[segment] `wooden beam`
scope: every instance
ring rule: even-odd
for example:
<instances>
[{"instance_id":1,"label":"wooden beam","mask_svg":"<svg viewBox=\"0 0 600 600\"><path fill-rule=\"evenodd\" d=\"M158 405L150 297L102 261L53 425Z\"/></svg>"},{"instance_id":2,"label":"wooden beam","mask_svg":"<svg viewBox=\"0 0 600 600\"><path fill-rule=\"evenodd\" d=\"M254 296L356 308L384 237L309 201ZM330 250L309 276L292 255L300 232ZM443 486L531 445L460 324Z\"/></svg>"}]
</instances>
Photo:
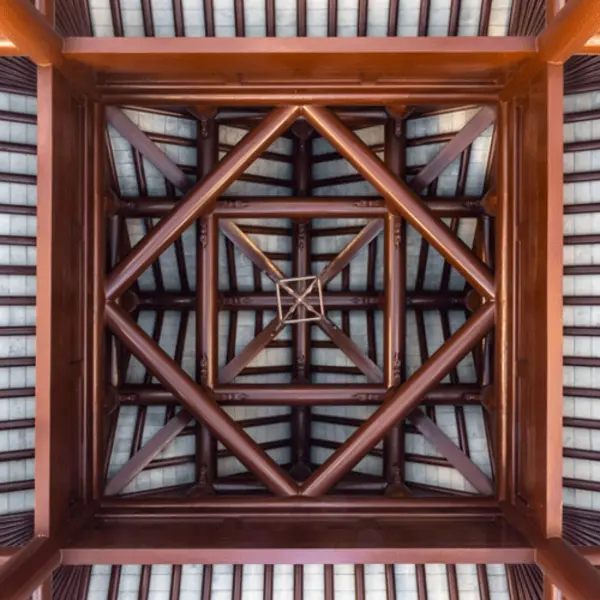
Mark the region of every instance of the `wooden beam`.
<instances>
[{"instance_id":1,"label":"wooden beam","mask_svg":"<svg viewBox=\"0 0 600 600\"><path fill-rule=\"evenodd\" d=\"M106 109L106 119L135 149L151 163L155 166L162 175L182 191L185 192L189 190L191 186L190 180L172 160L153 142L149 138L119 107L109 106Z\"/></svg>"},{"instance_id":2,"label":"wooden beam","mask_svg":"<svg viewBox=\"0 0 600 600\"><path fill-rule=\"evenodd\" d=\"M338 327L327 317L316 323L316 324L365 375L370 383L382 384L384 380L383 372L377 364L363 353L353 341Z\"/></svg>"},{"instance_id":3,"label":"wooden beam","mask_svg":"<svg viewBox=\"0 0 600 600\"><path fill-rule=\"evenodd\" d=\"M420 193L426 188L457 158L478 138L496 119L496 111L491 107L484 107L466 124L464 128L455 135L451 141L446 144L430 163L421 169L417 175L411 181L409 185L415 192Z\"/></svg>"},{"instance_id":4,"label":"wooden beam","mask_svg":"<svg viewBox=\"0 0 600 600\"><path fill-rule=\"evenodd\" d=\"M172 213L150 232L112 272L107 281L106 294L109 299L117 296L128 288L131 284L156 258L166 248L190 225L198 218L209 212L216 199L247 167L255 158L292 124L298 113L298 107L277 108L235 147L203 181L197 183Z\"/></svg>"},{"instance_id":5,"label":"wooden beam","mask_svg":"<svg viewBox=\"0 0 600 600\"><path fill-rule=\"evenodd\" d=\"M443 222L435 218L414 192L410 191L404 183L398 180L355 134L350 131L334 114L324 108L304 106L302 110L312 124L386 199L392 209L403 216L477 289L486 297L493 298L495 294L495 287L492 275L488 267L475 257L462 241L458 240Z\"/></svg>"},{"instance_id":6,"label":"wooden beam","mask_svg":"<svg viewBox=\"0 0 600 600\"><path fill-rule=\"evenodd\" d=\"M231 564L332 563L336 564L363 563L454 563L459 561L482 563L530 562L534 553L522 538L502 520L439 517L429 519L412 519L381 521L357 519L346 525L326 521L261 519L246 520L163 522L145 519L129 520L122 518L104 520L98 528L92 529L62 552L65 564ZM202 536L196 535L199 527L203 530Z\"/></svg>"},{"instance_id":7,"label":"wooden beam","mask_svg":"<svg viewBox=\"0 0 600 600\"><path fill-rule=\"evenodd\" d=\"M473 487L481 494L490 496L494 494L494 487L493 483L488 476L484 474L481 470L438 426L419 409L417 409L408 415L408 419L419 431L454 468L458 470Z\"/></svg>"},{"instance_id":8,"label":"wooden beam","mask_svg":"<svg viewBox=\"0 0 600 600\"><path fill-rule=\"evenodd\" d=\"M600 29L600 5L594 0L572 0L565 5L551 22L538 37L538 51L539 61L555 64L562 64L573 55L579 53L586 44Z\"/></svg>"},{"instance_id":9,"label":"wooden beam","mask_svg":"<svg viewBox=\"0 0 600 600\"><path fill-rule=\"evenodd\" d=\"M248 217L255 217L258 213L264 218L279 218L308 219L312 217L347 218L355 217L370 218L384 218L389 212L384 200L378 197L332 197L322 196L317 198L295 197L253 197L241 196L228 198L224 196L216 202L213 214L220 218L234 219ZM173 197L124 197L117 200L117 212L125 217L160 217L168 215L182 199ZM444 197L426 196L421 199L428 207L432 213L440 217L475 217L483 213L483 209L480 198L472 197Z\"/></svg>"},{"instance_id":10,"label":"wooden beam","mask_svg":"<svg viewBox=\"0 0 600 600\"><path fill-rule=\"evenodd\" d=\"M15 46L19 54L26 56L39 66L53 65L60 66L63 62L62 54L63 40L61 36L55 32L48 20L37 10L33 4L24 0L0 0L0 13L3 17L0 21L0 33Z\"/></svg>"},{"instance_id":11,"label":"wooden beam","mask_svg":"<svg viewBox=\"0 0 600 600\"><path fill-rule=\"evenodd\" d=\"M190 378L165 352L157 346L145 332L139 328L121 308L108 304L106 312L108 325L120 338L127 348L173 393L177 395L195 417L203 421L217 438L221 440L248 469L256 473L257 477L275 493L279 495L295 495L297 486L285 472L267 455L256 444L227 414L220 409L207 393Z\"/></svg>"},{"instance_id":12,"label":"wooden beam","mask_svg":"<svg viewBox=\"0 0 600 600\"><path fill-rule=\"evenodd\" d=\"M335 452L299 489L302 496L319 496L329 489L363 457L365 453L377 443L393 425L409 413L420 401L423 395L433 387L468 351L493 326L495 308L492 303L484 306L454 334L449 343L443 346L400 388L391 392L384 403L344 444L340 450Z\"/></svg>"},{"instance_id":13,"label":"wooden beam","mask_svg":"<svg viewBox=\"0 0 600 600\"><path fill-rule=\"evenodd\" d=\"M68 59L104 72L110 72L178 75L191 74L198 78L205 76L213 77L217 72L222 78L259 75L264 80L280 74L283 67L290 76L289 81L301 79L346 80L359 72L365 75L385 74L389 78L402 77L437 78L492 81L494 76L516 67L519 63L535 54L535 42L533 38L500 37L448 38L381 38L367 37L358 39L330 38L311 38L309 42L301 38L243 38L228 39L218 38L163 38L132 39L124 38L69 38L65 40L64 55ZM398 55L403 55L403 60L398 60ZM211 105L225 104L219 101Z\"/></svg>"},{"instance_id":14,"label":"wooden beam","mask_svg":"<svg viewBox=\"0 0 600 600\"><path fill-rule=\"evenodd\" d=\"M193 418L191 414L186 410L181 410L163 427L139 450L132 457L108 482L105 489L105 495L108 496L119 494L127 485L131 481L161 452L184 430Z\"/></svg>"},{"instance_id":15,"label":"wooden beam","mask_svg":"<svg viewBox=\"0 0 600 600\"><path fill-rule=\"evenodd\" d=\"M25 546L10 558L0 569L0 584L2 591L2 597L8 600L22 600L30 597L35 591L52 573L61 563L61 555L60 548L56 540L45 537L35 537Z\"/></svg>"},{"instance_id":16,"label":"wooden beam","mask_svg":"<svg viewBox=\"0 0 600 600\"><path fill-rule=\"evenodd\" d=\"M88 313L80 288L86 268L80 240L84 234L84 207L88 199L83 180L85 148L83 107L61 74L54 67L40 67L38 71L39 109L38 138L38 169L39 191L37 253L37 292L45 301L37 305L36 318L37 345L36 370L36 427L35 434L36 458L35 515L37 534L49 536L70 517L73 504L79 497L86 458L81 451L82 421L79 414L82 410L81 385L84 349L81 330ZM63 139L65 135L72 136L72 143L66 144ZM61 214L69 214L69 219L57 218Z\"/></svg>"}]
</instances>

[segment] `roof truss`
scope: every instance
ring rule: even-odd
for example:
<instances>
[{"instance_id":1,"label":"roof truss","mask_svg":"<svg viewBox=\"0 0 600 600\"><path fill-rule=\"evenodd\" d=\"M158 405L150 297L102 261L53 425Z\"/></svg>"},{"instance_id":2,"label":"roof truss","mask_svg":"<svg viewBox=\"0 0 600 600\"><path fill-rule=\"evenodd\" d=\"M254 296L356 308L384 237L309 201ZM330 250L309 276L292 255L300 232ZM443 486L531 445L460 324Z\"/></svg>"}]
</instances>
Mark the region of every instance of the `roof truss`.
<instances>
[{"instance_id":1,"label":"roof truss","mask_svg":"<svg viewBox=\"0 0 600 600\"><path fill-rule=\"evenodd\" d=\"M74 565L92 562L241 562L285 556L285 560L370 561L453 562L459 554L476 562L537 562L545 572L549 593L557 586L573 600L600 596L600 578L593 567L561 536L560 415L560 322L555 323L562 271L559 255L561 164L562 71L560 65L598 29L599 2L573 0L538 38L451 40L395 40L390 44L366 39L351 47L341 41L263 40L249 45L242 40L119 40L63 39L27 1L1 0L4 54L24 53L40 66L40 191L39 286L50 300L38 321L38 333L50 349L38 355L38 447L45 465L36 481L35 538L0 570L0 584L7 598L19 598L35 590L60 562ZM308 336L303 326L294 340L296 384L289 391L296 451L290 472L277 463L218 404L229 402L281 402L287 391L241 389L219 380L215 350L217 293L215 260L219 226L262 269L281 280L277 266L230 220L245 215L311 217L316 213L302 155L313 128L375 188L381 197L349 201L341 196L327 204L327 213L374 218L320 275L324 280L345 269L348 260L384 225L387 268L386 300L404 299L386 312L385 366L380 372L359 355L344 332L321 321L329 336L377 380L364 388L311 388L303 362ZM423 263L431 244L478 291L466 300L475 311L468 321L435 352L423 347L424 366L411 376L404 372L403 321L408 303L433 301L419 289L410 297L400 272L407 221L423 235ZM135 281L197 220L197 295L185 294L207 320L197 319L197 381L188 376L127 313L147 300ZM147 382L129 395L131 402L156 395L185 404L105 488L106 402L126 399L117 370L112 394L107 394L109 355L118 356L122 344L166 386L161 392ZM469 351L478 356L478 393L495 414L496 490L463 450L449 441L417 406L443 389L437 383ZM420 199L413 191L424 189L496 119L498 123L496 188L485 203L496 220L496 248L492 251L482 218L475 248L470 250L437 215L481 211L481 201ZM433 103L486 105L408 185L404 182L397 131L406 107ZM169 499L109 498L189 424L192 416L197 418L199 480L193 497ZM196 184L119 110L102 105L130 102L193 106L203 128ZM399 465L406 416L486 498L407 499ZM173 187L164 199L114 199L105 184L106 124L108 120L147 159L186 196L178 201ZM296 146L293 188L300 202L223 198L224 191L291 126ZM348 395L379 406L323 464L312 469L305 451L310 404L348 402ZM213 434L221 440L274 495L226 500L206 494L215 487ZM352 499L326 495L382 439L388 496ZM215 106L276 106L218 163L216 151ZM386 106L386 157L383 163L335 113L335 106ZM120 245L107 228L108 217L125 214L164 216L133 249ZM279 324L268 325L225 378L230 381L273 336ZM68 288L61 260L77 269L89 297L74 302L78 287ZM76 215L81 237L74 236L56 217L62 209ZM495 378L489 379L489 333L495 323ZM57 130L72 132L80 147L66 148L57 143ZM309 257L298 248L293 253L300 276L308 272ZM86 176L65 181L63 169L75 163ZM65 331L72 333L81 357L65 351ZM75 442L84 439L82 461L68 460ZM355 519L371 532L357 548ZM297 70L289 82L276 79L282 65ZM215 69L241 82L225 83L210 77ZM201 521L205 540L200 547L191 527ZM93 209L79 212L73 198L86 198ZM73 260L82 236L86 252L80 263ZM105 324L117 335L120 344L108 345ZM78 339L72 316L79 315L84 333ZM320 519L342 516L342 524L324 525ZM288 519L291 512L310 521L311 526ZM64 406L70 398L77 407L76 419ZM445 391L462 396L466 392L454 383ZM293 235L297 240L307 233L296 222ZM346 82L358 69L362 83ZM105 249L112 239L111 260L107 266ZM209 520L225 518L218 532ZM269 535L261 538L256 527L269 528ZM83 380L83 394L72 382ZM73 315L64 308L72 300Z\"/></svg>"}]
</instances>

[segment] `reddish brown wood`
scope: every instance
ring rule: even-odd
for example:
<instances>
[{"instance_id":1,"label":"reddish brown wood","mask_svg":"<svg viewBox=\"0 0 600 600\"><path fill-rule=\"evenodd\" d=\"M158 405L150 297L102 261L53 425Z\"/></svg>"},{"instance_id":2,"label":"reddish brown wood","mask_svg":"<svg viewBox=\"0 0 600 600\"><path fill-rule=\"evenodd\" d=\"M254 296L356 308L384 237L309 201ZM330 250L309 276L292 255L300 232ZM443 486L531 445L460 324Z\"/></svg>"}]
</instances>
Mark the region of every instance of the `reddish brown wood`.
<instances>
[{"instance_id":1,"label":"reddish brown wood","mask_svg":"<svg viewBox=\"0 0 600 600\"><path fill-rule=\"evenodd\" d=\"M490 107L485 107L478 112L461 131L456 134L453 138L427 166L420 170L418 174L410 183L410 187L417 192L421 192L441 174L462 152L472 144L474 140L490 126L494 121L496 117L496 113L494 109Z\"/></svg>"},{"instance_id":2,"label":"reddish brown wood","mask_svg":"<svg viewBox=\"0 0 600 600\"><path fill-rule=\"evenodd\" d=\"M434 218L424 205L394 176L384 166L355 135L350 132L328 109L305 106L303 110L307 118L353 165L387 200L393 208L401 214L424 236L479 290L487 297L493 298L495 293L492 278L487 267L474 257L462 243L455 238L444 224Z\"/></svg>"},{"instance_id":3,"label":"reddish brown wood","mask_svg":"<svg viewBox=\"0 0 600 600\"><path fill-rule=\"evenodd\" d=\"M283 472L229 416L218 408L216 404L202 389L198 387L184 371L158 347L152 341L127 315L124 311L115 305L108 305L106 313L108 324L130 350L162 383L182 400L193 414L204 422L216 436L228 445L243 464L256 473L259 479L279 495L294 495L296 491L295 483Z\"/></svg>"},{"instance_id":4,"label":"reddish brown wood","mask_svg":"<svg viewBox=\"0 0 600 600\"><path fill-rule=\"evenodd\" d=\"M421 369L410 378L405 385L391 393L382 406L357 432L350 437L340 450L334 453L300 488L300 493L305 496L317 496L326 491L350 469L356 464L363 454L376 444L395 423L408 414L424 393L464 356L468 349L490 329L494 320L494 307L489 305L479 310L462 328L457 331L450 342L438 350Z\"/></svg>"},{"instance_id":5,"label":"reddish brown wood","mask_svg":"<svg viewBox=\"0 0 600 600\"><path fill-rule=\"evenodd\" d=\"M238 146L221 161L216 169L194 187L168 218L164 219L113 271L107 281L106 293L108 298L116 297L125 290L142 271L196 219L210 210L211 204L221 192L225 190L235 178L241 174L253 159L296 119L298 108L277 109L249 134L242 141Z\"/></svg>"}]
</instances>

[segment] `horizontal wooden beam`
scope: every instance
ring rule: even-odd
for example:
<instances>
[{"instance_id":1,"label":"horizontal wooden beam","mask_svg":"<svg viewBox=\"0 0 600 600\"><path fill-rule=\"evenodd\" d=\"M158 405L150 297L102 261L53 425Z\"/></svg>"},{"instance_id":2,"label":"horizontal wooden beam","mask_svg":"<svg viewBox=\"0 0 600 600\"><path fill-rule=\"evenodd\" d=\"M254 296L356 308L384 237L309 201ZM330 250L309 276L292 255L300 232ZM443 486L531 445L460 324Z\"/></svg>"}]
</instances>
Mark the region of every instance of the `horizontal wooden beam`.
<instances>
[{"instance_id":1,"label":"horizontal wooden beam","mask_svg":"<svg viewBox=\"0 0 600 600\"><path fill-rule=\"evenodd\" d=\"M223 196L216 204L213 214L220 218L235 218L254 217L258 214L265 218L301 218L324 217L334 218L351 217L375 218L384 217L389 213L383 199L376 197L283 197L279 198L267 197L234 197L228 198ZM172 197L125 197L117 201L116 206L118 213L126 217L160 217L168 214L181 199ZM483 213L482 199L475 197L438 197L431 196L422 198L432 212L441 217L474 217Z\"/></svg>"},{"instance_id":2,"label":"horizontal wooden beam","mask_svg":"<svg viewBox=\"0 0 600 600\"><path fill-rule=\"evenodd\" d=\"M374 74L384 74L389 78L410 76L414 79L443 76L462 80L490 78L506 69L513 68L522 61L535 54L535 38L502 37L442 38L430 37L408 38L314 38L308 39L294 38L150 38L69 38L65 39L64 54L69 59L102 72L176 76L191 75L195 78L213 78L217 72L220 80L233 75L243 75L247 83L258 77L263 81L273 77L280 82L282 71L290 82L308 78L339 80L355 79L357 73L367 78Z\"/></svg>"},{"instance_id":3,"label":"horizontal wooden beam","mask_svg":"<svg viewBox=\"0 0 600 600\"><path fill-rule=\"evenodd\" d=\"M74 544L62 551L64 564L188 564L325 563L329 564L368 563L385 564L404 563L512 563L531 562L534 550L504 520L447 518L441 517L421 520L415 518L396 521L357 520L344 524L329 521L257 520L196 521L178 520L154 522L150 519L103 519L97 528L91 528Z\"/></svg>"},{"instance_id":4,"label":"horizontal wooden beam","mask_svg":"<svg viewBox=\"0 0 600 600\"><path fill-rule=\"evenodd\" d=\"M382 402L387 391L383 386L365 385L292 385L283 387L278 385L238 385L220 385L214 388L215 400L222 405L317 405L376 405ZM481 404L481 389L476 385L460 385L442 384L434 388L423 396L423 404ZM118 390L119 400L122 404L159 405L181 403L172 393L158 385L134 385L130 384Z\"/></svg>"}]
</instances>

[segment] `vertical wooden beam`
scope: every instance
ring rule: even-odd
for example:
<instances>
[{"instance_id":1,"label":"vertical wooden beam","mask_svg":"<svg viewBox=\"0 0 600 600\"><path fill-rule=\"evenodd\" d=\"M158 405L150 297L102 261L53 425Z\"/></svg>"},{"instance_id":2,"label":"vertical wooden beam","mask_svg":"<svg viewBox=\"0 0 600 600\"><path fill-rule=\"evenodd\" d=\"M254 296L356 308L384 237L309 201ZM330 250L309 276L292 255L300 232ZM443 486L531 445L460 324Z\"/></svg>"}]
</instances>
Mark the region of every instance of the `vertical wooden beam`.
<instances>
[{"instance_id":1,"label":"vertical wooden beam","mask_svg":"<svg viewBox=\"0 0 600 600\"><path fill-rule=\"evenodd\" d=\"M522 115L519 134L521 156L517 216L517 301L516 409L518 455L516 493L527 501L529 514L545 536L560 536L562 528L562 334L562 279L563 203L562 192L563 138L563 66L547 65L532 82L532 86L520 109Z\"/></svg>"},{"instance_id":2,"label":"vertical wooden beam","mask_svg":"<svg viewBox=\"0 0 600 600\"><path fill-rule=\"evenodd\" d=\"M217 221L214 216L210 215L200 219L196 224L197 239L196 252L196 294L197 300L196 323L196 381L209 388L214 387L218 365L218 315L215 301L218 287L218 238ZM197 146L198 163L197 168L197 180L201 181L213 170L218 160L218 141L219 131L214 112L206 111L198 123ZM197 491L211 494L213 481L216 476L216 441L204 424L196 423L196 469Z\"/></svg>"},{"instance_id":3,"label":"vertical wooden beam","mask_svg":"<svg viewBox=\"0 0 600 600\"><path fill-rule=\"evenodd\" d=\"M385 227L385 274L386 304L384 336L385 351L384 356L385 384L387 388L397 387L405 380L406 370L405 342L406 334L406 225L401 217L389 213L386 218ZM385 126L385 164L396 175L402 179L404 175L406 142L404 127L403 115L394 112L388 119ZM390 432L385 440L385 473L388 484L388 493L395 493L402 484L402 477L404 462L404 424L399 422Z\"/></svg>"},{"instance_id":4,"label":"vertical wooden beam","mask_svg":"<svg viewBox=\"0 0 600 600\"><path fill-rule=\"evenodd\" d=\"M517 153L516 126L516 108L514 102L502 102L499 107L498 124L498 195L496 215L496 241L497 325L495 335L495 371L494 378L496 439L496 481L498 497L502 500L507 500L512 497L514 491L511 475L514 469L514 455L510 439L512 428L509 428L509 415L514 403L513 365L514 355L514 338L513 334L514 314L514 276L515 272L514 231L514 211L517 191L515 184Z\"/></svg>"},{"instance_id":5,"label":"vertical wooden beam","mask_svg":"<svg viewBox=\"0 0 600 600\"><path fill-rule=\"evenodd\" d=\"M81 238L83 234L83 208L86 189L83 180L85 148L84 143L85 120L84 109L60 73L52 67L42 67L38 72L39 108L38 131L38 213L37 292L44 302L38 303L37 312L36 451L35 524L37 534L50 535L70 517L70 506L80 498L80 479L82 475L80 445L81 434L84 301L81 291L84 279L84 263L81 250ZM65 136L71 140L70 144L64 143ZM64 177L68 170L72 177Z\"/></svg>"},{"instance_id":6,"label":"vertical wooden beam","mask_svg":"<svg viewBox=\"0 0 600 600\"><path fill-rule=\"evenodd\" d=\"M312 128L305 121L294 124L292 131L294 135L293 191L296 197L309 197L311 192L311 180ZM297 480L305 480L310 474L310 406L293 406L292 411L292 475ZM292 350L293 378L296 383L303 384L309 382L309 371L311 360L311 328L308 322L293 324L292 337ZM294 221L292 228L293 234L292 240L293 266L294 277L311 275L311 251L310 220ZM305 307L301 306L297 310L297 319L306 318L307 314Z\"/></svg>"}]
</instances>

